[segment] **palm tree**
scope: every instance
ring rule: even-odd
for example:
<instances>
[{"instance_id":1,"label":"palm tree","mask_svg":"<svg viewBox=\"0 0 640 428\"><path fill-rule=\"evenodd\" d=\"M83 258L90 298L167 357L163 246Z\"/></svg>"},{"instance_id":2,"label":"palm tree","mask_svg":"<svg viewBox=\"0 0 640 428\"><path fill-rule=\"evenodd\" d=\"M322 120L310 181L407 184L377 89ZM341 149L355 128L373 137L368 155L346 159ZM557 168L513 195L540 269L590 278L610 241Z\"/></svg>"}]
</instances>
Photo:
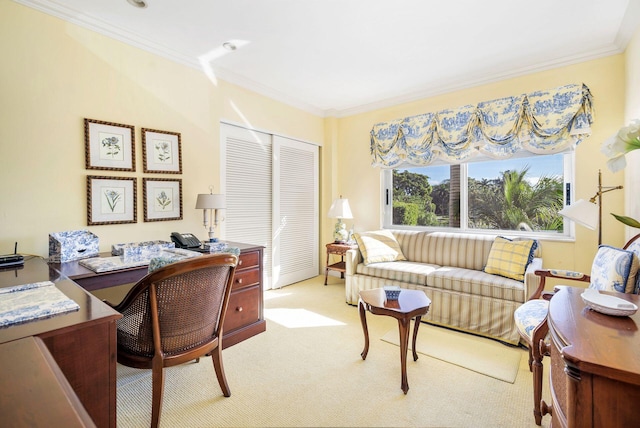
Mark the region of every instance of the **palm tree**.
<instances>
[{"instance_id":1,"label":"palm tree","mask_svg":"<svg viewBox=\"0 0 640 428\"><path fill-rule=\"evenodd\" d=\"M520 171L504 171L500 180L485 180L473 186L469 185L470 201L470 219L474 227L485 228L493 228L505 230L562 230L562 219L557 213L562 207L562 181L557 178L542 176L533 186L525 177L530 168L526 166Z\"/></svg>"}]
</instances>

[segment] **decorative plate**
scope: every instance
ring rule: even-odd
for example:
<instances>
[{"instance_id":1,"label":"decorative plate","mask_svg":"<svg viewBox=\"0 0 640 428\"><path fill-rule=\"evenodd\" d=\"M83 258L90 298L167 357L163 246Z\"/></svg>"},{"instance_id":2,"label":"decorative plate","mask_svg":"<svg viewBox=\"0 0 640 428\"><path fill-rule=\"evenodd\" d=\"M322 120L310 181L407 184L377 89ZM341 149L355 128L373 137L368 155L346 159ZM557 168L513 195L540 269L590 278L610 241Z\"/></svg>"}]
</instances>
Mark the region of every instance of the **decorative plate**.
<instances>
[{"instance_id":1,"label":"decorative plate","mask_svg":"<svg viewBox=\"0 0 640 428\"><path fill-rule=\"evenodd\" d=\"M633 303L615 296L599 293L598 290L588 289L581 294L582 299L587 307L598 312L615 316L626 316L633 315L638 310L638 306Z\"/></svg>"}]
</instances>

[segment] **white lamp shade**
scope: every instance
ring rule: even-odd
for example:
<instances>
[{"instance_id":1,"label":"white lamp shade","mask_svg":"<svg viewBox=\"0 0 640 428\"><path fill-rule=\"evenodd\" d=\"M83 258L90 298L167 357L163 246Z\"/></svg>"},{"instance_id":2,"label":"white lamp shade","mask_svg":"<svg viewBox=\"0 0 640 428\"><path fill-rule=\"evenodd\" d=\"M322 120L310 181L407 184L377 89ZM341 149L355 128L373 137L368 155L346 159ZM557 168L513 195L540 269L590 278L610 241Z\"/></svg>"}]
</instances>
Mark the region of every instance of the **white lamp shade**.
<instances>
[{"instance_id":1,"label":"white lamp shade","mask_svg":"<svg viewBox=\"0 0 640 428\"><path fill-rule=\"evenodd\" d=\"M226 209L226 200L224 194L198 194L197 199L196 205L195 209Z\"/></svg>"},{"instance_id":2,"label":"white lamp shade","mask_svg":"<svg viewBox=\"0 0 640 428\"><path fill-rule=\"evenodd\" d=\"M333 218L337 218L352 219L353 217L348 201L348 199L344 198L339 198L334 200L332 204L328 213L328 217Z\"/></svg>"},{"instance_id":3,"label":"white lamp shade","mask_svg":"<svg viewBox=\"0 0 640 428\"><path fill-rule=\"evenodd\" d=\"M559 211L559 214L579 224L592 230L596 229L598 225L599 210L597 204L581 199Z\"/></svg>"}]
</instances>

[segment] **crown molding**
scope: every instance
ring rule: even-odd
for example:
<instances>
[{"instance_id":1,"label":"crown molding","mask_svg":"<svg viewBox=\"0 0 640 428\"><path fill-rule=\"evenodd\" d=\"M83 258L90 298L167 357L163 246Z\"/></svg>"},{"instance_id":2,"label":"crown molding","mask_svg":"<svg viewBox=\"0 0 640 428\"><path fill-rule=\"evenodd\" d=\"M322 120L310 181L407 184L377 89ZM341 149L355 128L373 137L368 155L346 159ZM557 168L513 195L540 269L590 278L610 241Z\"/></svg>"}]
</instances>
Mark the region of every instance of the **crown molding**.
<instances>
[{"instance_id":1,"label":"crown molding","mask_svg":"<svg viewBox=\"0 0 640 428\"><path fill-rule=\"evenodd\" d=\"M487 73L483 76L425 86L400 95L369 103L354 105L350 107L325 109L317 107L277 90L222 68L213 68L216 77L264 96L318 116L342 118L375 110L394 106L473 87L600 58L611 55L622 53L637 30L636 17L640 16L640 2L631 1L628 5L614 43L596 50L561 58L530 66L503 72ZM95 17L77 14L77 12L59 4L52 0L12 0L15 2L59 18L159 56L201 71L202 67L195 55L189 56L119 27L107 23Z\"/></svg>"}]
</instances>

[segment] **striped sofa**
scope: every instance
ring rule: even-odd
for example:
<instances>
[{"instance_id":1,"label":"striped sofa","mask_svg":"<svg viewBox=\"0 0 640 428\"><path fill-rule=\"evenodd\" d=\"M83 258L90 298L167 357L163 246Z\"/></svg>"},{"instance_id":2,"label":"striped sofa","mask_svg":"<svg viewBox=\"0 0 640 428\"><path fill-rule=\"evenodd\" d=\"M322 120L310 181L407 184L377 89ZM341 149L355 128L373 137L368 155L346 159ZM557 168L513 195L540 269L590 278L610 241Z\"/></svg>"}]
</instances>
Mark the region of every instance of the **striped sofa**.
<instances>
[{"instance_id":1,"label":"striped sofa","mask_svg":"<svg viewBox=\"0 0 640 428\"><path fill-rule=\"evenodd\" d=\"M402 230L391 230L407 260L376 263L364 265L360 249L348 250L346 257L345 287L347 304L358 304L358 291L390 285L398 285L403 288L423 290L432 302L429 313L421 319L427 322L492 338L511 344L517 344L520 339L514 320L513 312L538 290L540 282L534 271L542 268L541 250L536 248L535 257L527 269L523 282L483 272L496 235L468 234L441 232L421 232Z\"/></svg>"}]
</instances>

